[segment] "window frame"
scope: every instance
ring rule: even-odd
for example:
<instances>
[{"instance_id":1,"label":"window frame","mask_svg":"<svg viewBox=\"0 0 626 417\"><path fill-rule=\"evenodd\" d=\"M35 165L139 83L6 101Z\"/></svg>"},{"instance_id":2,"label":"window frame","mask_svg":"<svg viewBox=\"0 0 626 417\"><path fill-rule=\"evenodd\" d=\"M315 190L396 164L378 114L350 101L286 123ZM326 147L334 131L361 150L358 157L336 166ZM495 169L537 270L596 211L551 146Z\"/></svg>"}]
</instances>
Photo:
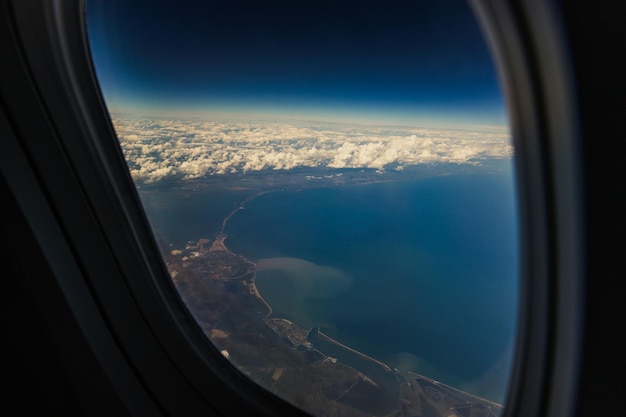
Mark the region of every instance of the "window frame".
<instances>
[{"instance_id":1,"label":"window frame","mask_svg":"<svg viewBox=\"0 0 626 417\"><path fill-rule=\"evenodd\" d=\"M585 241L584 208L582 190L582 148L573 65L565 35L562 16L558 15L555 2L526 1L470 0L494 55L505 92L515 153L517 186L520 216L521 270L520 303L517 342L512 376L506 405L519 416L560 415L574 415L582 351L584 302L583 282L586 265L584 261Z\"/></svg>"},{"instance_id":2,"label":"window frame","mask_svg":"<svg viewBox=\"0 0 626 417\"><path fill-rule=\"evenodd\" d=\"M91 63L85 26L85 7L81 0L22 1L2 0L1 58L5 79L0 83L2 142L0 146L0 166L7 202L24 216L11 225L3 224L2 235L20 239L41 255L35 262L16 249L7 247L6 258L15 257L16 270L24 273L23 284L38 309L38 317L49 326L66 323L51 334L51 343L82 407L95 415L116 407L121 415L180 416L211 415L306 415L302 411L279 399L246 378L212 346L187 311L169 277L123 157ZM509 2L473 0L473 5L491 43L507 97L516 155L522 246L522 283L520 322L510 391L505 407L505 417L572 414L578 383L583 307L584 239L580 144L578 112L571 73L560 19L549 2ZM93 393L104 386L108 387L100 394ZM75 366L76 357L85 367Z\"/></svg>"}]
</instances>

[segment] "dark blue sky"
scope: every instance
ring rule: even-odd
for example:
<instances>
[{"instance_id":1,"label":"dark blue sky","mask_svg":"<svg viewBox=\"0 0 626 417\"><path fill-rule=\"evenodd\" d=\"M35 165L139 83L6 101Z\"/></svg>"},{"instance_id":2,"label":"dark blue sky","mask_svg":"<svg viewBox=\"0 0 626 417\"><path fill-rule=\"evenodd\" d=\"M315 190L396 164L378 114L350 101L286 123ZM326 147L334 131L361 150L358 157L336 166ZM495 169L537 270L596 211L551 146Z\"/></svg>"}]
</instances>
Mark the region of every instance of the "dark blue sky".
<instances>
[{"instance_id":1,"label":"dark blue sky","mask_svg":"<svg viewBox=\"0 0 626 417\"><path fill-rule=\"evenodd\" d=\"M87 0L88 27L94 60L104 94L112 110L146 110L207 111L214 114L261 113L296 117L404 122L422 124L447 122L504 125L506 121L502 98L489 52L473 14L465 0L360 2L318 1L171 1Z\"/></svg>"}]
</instances>

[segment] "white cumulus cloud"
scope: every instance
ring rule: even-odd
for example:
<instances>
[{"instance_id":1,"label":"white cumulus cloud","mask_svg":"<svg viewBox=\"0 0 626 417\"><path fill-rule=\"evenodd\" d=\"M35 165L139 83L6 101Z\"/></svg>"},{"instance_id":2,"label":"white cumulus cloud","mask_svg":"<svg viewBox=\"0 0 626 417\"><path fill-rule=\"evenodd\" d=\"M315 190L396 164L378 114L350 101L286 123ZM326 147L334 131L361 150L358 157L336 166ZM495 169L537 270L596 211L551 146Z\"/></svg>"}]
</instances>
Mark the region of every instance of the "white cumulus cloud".
<instances>
[{"instance_id":1,"label":"white cumulus cloud","mask_svg":"<svg viewBox=\"0 0 626 417\"><path fill-rule=\"evenodd\" d=\"M152 182L169 177L188 179L205 176L266 170L287 170L303 167L394 169L399 170L411 165L439 163L476 164L491 158L510 158L514 152L507 133L413 128L385 128L367 126L317 125L303 126L287 123L220 122L201 120L168 120L157 118L113 115L114 126L134 180Z\"/></svg>"}]
</instances>

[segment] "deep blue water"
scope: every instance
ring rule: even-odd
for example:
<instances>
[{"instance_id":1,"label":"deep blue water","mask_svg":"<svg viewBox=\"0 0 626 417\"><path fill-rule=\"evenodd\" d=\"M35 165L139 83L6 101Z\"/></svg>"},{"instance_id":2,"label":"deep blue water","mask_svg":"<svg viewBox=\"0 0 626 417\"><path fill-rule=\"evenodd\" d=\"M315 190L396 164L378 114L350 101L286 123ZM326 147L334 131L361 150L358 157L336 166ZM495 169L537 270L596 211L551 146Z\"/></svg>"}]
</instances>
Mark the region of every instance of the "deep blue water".
<instances>
[{"instance_id":1,"label":"deep blue water","mask_svg":"<svg viewBox=\"0 0 626 417\"><path fill-rule=\"evenodd\" d=\"M505 173L452 175L403 182L383 183L265 194L251 201L231 218L226 229L228 248L258 263L257 285L277 316L287 318L305 327L320 326L324 332L357 349L402 370L412 370L492 400L502 402L507 384L516 323L518 274L517 217L512 175ZM141 194L152 225L166 241L179 249L188 241L211 237L218 231L225 216L254 191L211 189L192 192L169 186Z\"/></svg>"},{"instance_id":2,"label":"deep blue water","mask_svg":"<svg viewBox=\"0 0 626 417\"><path fill-rule=\"evenodd\" d=\"M321 326L322 330L344 343L400 369L409 369L500 402L506 386L517 311L518 257L516 204L511 173L454 175L404 182L383 183L265 194L250 202L232 218L226 229L228 248L259 263L257 285L262 294L273 307L275 316L288 318L305 327Z\"/></svg>"}]
</instances>

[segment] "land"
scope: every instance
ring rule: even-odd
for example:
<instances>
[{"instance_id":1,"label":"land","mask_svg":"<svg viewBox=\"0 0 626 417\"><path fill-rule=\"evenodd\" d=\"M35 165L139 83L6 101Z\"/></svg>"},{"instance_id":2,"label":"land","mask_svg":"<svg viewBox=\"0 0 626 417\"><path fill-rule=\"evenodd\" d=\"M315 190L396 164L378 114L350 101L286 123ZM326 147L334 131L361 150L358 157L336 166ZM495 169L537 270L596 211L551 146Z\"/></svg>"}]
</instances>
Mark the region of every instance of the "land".
<instances>
[{"instance_id":1,"label":"land","mask_svg":"<svg viewBox=\"0 0 626 417\"><path fill-rule=\"evenodd\" d=\"M248 191L259 193L316 188L414 180L421 178L428 178L445 175L457 175L480 172L484 173L501 171L506 165L506 160L481 161L481 165L445 163L429 164L409 166L399 170L384 170L352 168L344 169L335 169L322 167L308 168L296 168L289 170L270 170L222 175L207 175L197 178L183 180L175 178L165 179L155 183L137 183L142 192L149 192L155 188L161 188L168 185L191 192L204 190L208 187L224 188L229 190Z\"/></svg>"},{"instance_id":2,"label":"land","mask_svg":"<svg viewBox=\"0 0 626 417\"><path fill-rule=\"evenodd\" d=\"M266 180L263 190L251 185L249 195L225 216L221 230L212 237L188 244L184 249L172 251L164 246L163 251L170 274L183 301L203 331L216 348L250 378L268 390L316 416L343 417L500 417L503 406L412 372L401 372L330 337L317 328L305 329L284 318L273 316L271 307L263 298L256 286L256 265L251 261L229 250L226 244L225 226L237 211L245 208L246 203L269 191ZM273 189L303 189L306 185L279 178L273 181ZM349 183L363 183L364 177ZM329 177L329 185L336 177Z\"/></svg>"}]
</instances>

